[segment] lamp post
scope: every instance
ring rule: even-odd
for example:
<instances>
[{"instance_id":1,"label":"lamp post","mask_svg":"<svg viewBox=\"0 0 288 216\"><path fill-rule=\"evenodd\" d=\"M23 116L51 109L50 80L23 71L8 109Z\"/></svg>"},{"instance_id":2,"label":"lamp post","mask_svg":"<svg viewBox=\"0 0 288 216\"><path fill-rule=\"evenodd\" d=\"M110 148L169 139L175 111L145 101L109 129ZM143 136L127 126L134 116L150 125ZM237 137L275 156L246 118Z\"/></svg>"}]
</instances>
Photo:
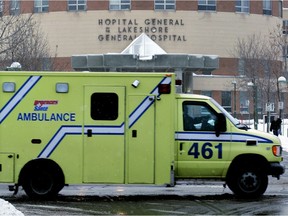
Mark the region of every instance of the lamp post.
<instances>
[{"instance_id":1,"label":"lamp post","mask_svg":"<svg viewBox=\"0 0 288 216\"><path fill-rule=\"evenodd\" d=\"M232 83L234 87L233 98L234 102L234 106L233 111L234 114L233 114L236 119L236 84L237 84L236 80L233 80Z\"/></svg>"},{"instance_id":2,"label":"lamp post","mask_svg":"<svg viewBox=\"0 0 288 216\"><path fill-rule=\"evenodd\" d=\"M284 99L285 98L281 97L281 89L282 89L286 86L287 82L286 78L284 76L280 76L278 79L279 89L279 101L278 105L279 109L279 118L283 119L282 118L282 114L283 115L282 111L284 108Z\"/></svg>"},{"instance_id":3,"label":"lamp post","mask_svg":"<svg viewBox=\"0 0 288 216\"><path fill-rule=\"evenodd\" d=\"M286 78L283 76L282 76L278 78L279 90L279 100L278 104L279 112L279 118L283 119L282 118L282 114L283 116L282 110L284 110L284 98L281 97L281 92L280 90L284 88L286 86L287 82ZM284 134L284 125L283 123L283 128L281 129L283 132Z\"/></svg>"},{"instance_id":4,"label":"lamp post","mask_svg":"<svg viewBox=\"0 0 288 216\"><path fill-rule=\"evenodd\" d=\"M258 108L257 102L258 98L257 97L257 86L252 82L250 82L247 84L248 86L253 88L253 101L254 105L253 112L254 123L254 127L257 131L258 127L258 115L257 106Z\"/></svg>"}]
</instances>

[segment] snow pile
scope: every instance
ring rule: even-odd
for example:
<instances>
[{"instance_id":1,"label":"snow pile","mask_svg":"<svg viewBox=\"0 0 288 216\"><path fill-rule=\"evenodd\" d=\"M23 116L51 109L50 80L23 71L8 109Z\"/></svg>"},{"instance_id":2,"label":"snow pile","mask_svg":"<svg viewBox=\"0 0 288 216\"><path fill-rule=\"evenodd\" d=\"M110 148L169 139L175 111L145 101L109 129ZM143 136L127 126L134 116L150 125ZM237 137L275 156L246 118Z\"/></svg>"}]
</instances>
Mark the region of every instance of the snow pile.
<instances>
[{"instance_id":1,"label":"snow pile","mask_svg":"<svg viewBox=\"0 0 288 216\"><path fill-rule=\"evenodd\" d=\"M280 140L281 140L281 144L284 151L288 152L288 138L283 136L279 136Z\"/></svg>"},{"instance_id":2,"label":"snow pile","mask_svg":"<svg viewBox=\"0 0 288 216\"><path fill-rule=\"evenodd\" d=\"M13 205L6 201L2 199L0 199L0 216L24 216L24 214L16 209Z\"/></svg>"}]
</instances>

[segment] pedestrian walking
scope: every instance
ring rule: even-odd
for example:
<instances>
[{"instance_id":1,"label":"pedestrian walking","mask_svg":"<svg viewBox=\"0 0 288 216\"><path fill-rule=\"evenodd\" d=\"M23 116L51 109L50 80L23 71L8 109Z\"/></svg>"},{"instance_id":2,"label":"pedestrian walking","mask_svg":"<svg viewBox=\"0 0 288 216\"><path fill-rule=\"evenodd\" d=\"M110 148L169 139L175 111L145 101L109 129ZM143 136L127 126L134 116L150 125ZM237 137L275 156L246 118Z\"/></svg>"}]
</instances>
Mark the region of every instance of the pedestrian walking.
<instances>
[{"instance_id":1,"label":"pedestrian walking","mask_svg":"<svg viewBox=\"0 0 288 216\"><path fill-rule=\"evenodd\" d=\"M273 134L277 136L280 134L281 136L281 125L282 121L279 117L276 121L274 120L272 120L270 127L270 131L273 131Z\"/></svg>"}]
</instances>

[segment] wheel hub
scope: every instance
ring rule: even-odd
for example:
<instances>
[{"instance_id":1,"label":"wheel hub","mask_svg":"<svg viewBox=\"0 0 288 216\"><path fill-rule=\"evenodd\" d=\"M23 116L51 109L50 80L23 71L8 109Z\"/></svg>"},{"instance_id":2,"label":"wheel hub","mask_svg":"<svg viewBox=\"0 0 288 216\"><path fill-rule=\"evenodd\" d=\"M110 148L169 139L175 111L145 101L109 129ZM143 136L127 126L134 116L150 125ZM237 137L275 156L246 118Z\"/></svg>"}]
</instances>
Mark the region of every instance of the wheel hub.
<instances>
[{"instance_id":1,"label":"wheel hub","mask_svg":"<svg viewBox=\"0 0 288 216\"><path fill-rule=\"evenodd\" d=\"M259 182L258 183L258 179L257 177L254 173L250 172L247 172L243 174L240 180L240 183L243 189L249 191L255 190Z\"/></svg>"}]
</instances>

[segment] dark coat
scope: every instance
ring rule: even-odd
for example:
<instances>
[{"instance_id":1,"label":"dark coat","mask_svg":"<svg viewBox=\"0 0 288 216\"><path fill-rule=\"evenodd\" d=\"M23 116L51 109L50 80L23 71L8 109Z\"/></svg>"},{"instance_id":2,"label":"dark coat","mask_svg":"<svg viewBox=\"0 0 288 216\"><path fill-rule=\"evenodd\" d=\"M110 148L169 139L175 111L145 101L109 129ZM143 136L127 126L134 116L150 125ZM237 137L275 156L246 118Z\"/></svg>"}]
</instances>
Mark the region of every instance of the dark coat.
<instances>
[{"instance_id":1,"label":"dark coat","mask_svg":"<svg viewBox=\"0 0 288 216\"><path fill-rule=\"evenodd\" d=\"M273 134L278 136L279 132L279 131L281 127L282 120L279 118L275 121L275 120L272 121L270 127L270 131L273 131Z\"/></svg>"}]
</instances>

